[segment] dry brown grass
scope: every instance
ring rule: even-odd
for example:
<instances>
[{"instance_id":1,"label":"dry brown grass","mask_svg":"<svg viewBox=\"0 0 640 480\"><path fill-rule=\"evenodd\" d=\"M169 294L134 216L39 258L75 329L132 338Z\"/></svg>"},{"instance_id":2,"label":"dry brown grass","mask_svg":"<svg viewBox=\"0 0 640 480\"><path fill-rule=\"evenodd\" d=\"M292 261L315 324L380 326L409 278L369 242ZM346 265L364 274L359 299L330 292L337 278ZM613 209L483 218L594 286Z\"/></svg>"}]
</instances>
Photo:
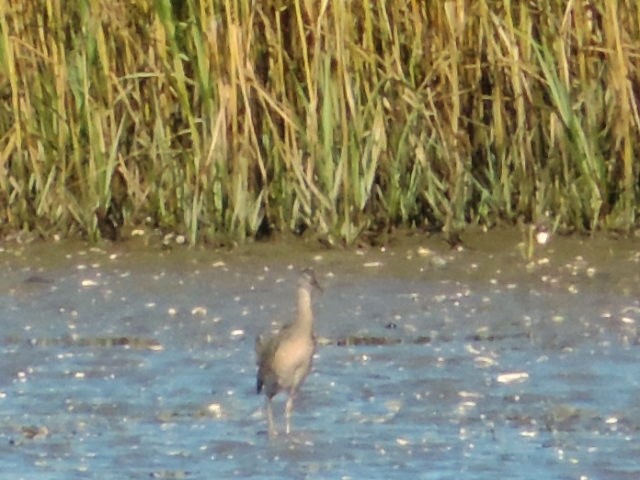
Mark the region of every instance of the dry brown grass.
<instances>
[{"instance_id":1,"label":"dry brown grass","mask_svg":"<svg viewBox=\"0 0 640 480\"><path fill-rule=\"evenodd\" d=\"M60 0L2 3L0 11L0 94L4 100L0 115L0 202L4 229L84 234L93 238L143 223L185 233L191 242L219 236L242 239L275 231L312 231L330 241L352 242L365 231L382 232L399 225L439 229L453 235L470 223L487 225L552 215L555 225L571 230L606 228L628 230L636 226L640 139L640 6L632 0L534 3L472 0L385 2L295 0L289 3L218 0L154 1L74 2L74 9Z\"/></svg>"}]
</instances>

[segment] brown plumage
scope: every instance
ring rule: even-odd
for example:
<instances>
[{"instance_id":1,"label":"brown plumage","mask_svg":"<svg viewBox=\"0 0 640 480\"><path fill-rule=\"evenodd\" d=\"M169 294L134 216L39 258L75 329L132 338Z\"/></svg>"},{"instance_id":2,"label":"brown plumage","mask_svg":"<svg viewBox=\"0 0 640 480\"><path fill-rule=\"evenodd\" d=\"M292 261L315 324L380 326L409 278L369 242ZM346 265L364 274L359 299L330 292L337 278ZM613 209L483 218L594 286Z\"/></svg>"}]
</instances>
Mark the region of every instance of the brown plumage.
<instances>
[{"instance_id":1,"label":"brown plumage","mask_svg":"<svg viewBox=\"0 0 640 480\"><path fill-rule=\"evenodd\" d=\"M266 338L260 335L256 341L256 349L258 370L257 377L257 393L265 392L268 424L270 437L275 434L271 402L274 396L283 391L288 394L285 410L286 426L286 433L290 433L290 421L295 395L308 374L310 370L315 349L315 338L313 332L313 315L311 303L312 294L314 289L321 290L312 269L306 269L301 274L298 280L297 293L297 314L293 322L284 326L277 334Z\"/></svg>"}]
</instances>

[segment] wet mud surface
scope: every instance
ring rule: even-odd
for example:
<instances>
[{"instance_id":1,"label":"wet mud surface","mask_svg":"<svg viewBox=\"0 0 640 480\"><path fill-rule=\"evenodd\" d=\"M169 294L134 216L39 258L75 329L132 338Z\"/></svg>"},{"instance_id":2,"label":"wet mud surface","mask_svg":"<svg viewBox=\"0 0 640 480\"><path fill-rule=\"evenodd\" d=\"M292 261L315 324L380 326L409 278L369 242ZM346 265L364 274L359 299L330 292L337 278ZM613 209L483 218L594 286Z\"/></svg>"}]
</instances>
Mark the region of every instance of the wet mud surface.
<instances>
[{"instance_id":1,"label":"wet mud surface","mask_svg":"<svg viewBox=\"0 0 640 480\"><path fill-rule=\"evenodd\" d=\"M586 479L640 479L640 374L640 339L640 242L633 239L557 238L525 259L518 231L471 236L464 250L451 250L441 240L410 237L389 248L358 251L322 250L303 246L255 244L231 252L180 248L164 251L124 244L94 248L76 244L5 246L0 250L0 316L0 472L12 472L12 478L158 478L162 479L237 478L533 478ZM291 436L267 437L262 398L255 394L254 336L292 318L297 268L313 266L325 292L315 301L318 347L313 369L296 402ZM276 397L276 421L282 430L284 398Z\"/></svg>"}]
</instances>

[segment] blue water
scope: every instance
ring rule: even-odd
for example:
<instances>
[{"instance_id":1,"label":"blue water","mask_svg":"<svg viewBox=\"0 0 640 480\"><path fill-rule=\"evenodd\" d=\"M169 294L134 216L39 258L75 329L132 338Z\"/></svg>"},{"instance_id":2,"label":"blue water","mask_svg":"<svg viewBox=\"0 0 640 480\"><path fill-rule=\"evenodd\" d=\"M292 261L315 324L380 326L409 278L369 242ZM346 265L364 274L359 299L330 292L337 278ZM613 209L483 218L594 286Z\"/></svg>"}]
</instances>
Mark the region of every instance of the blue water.
<instances>
[{"instance_id":1,"label":"blue water","mask_svg":"<svg viewBox=\"0 0 640 480\"><path fill-rule=\"evenodd\" d=\"M362 266L368 259L338 252L313 261L326 293L316 302L317 331L321 340L312 371L296 401L292 434L269 439L262 410L263 398L255 394L254 335L290 317L295 273L286 260L259 255L244 258L217 252L137 252L96 250L75 252L52 260L42 251L16 259L4 251L4 277L0 292L3 332L0 338L0 478L33 479L351 478L490 479L499 478L640 479L640 408L638 404L640 355L635 324L640 320L637 292L611 288L610 276L577 278L563 269L523 274L466 275L457 270L455 261L472 261L449 252L450 268L425 264L423 270L398 276L398 259L391 270L384 267L385 253L380 267ZM397 338L401 344L338 346L335 341L350 335ZM276 401L276 420L283 428L283 399ZM498 263L504 272L504 262L488 257L487 272ZM558 275L556 284L541 279L546 273ZM563 287L576 285L578 294Z\"/></svg>"}]
</instances>

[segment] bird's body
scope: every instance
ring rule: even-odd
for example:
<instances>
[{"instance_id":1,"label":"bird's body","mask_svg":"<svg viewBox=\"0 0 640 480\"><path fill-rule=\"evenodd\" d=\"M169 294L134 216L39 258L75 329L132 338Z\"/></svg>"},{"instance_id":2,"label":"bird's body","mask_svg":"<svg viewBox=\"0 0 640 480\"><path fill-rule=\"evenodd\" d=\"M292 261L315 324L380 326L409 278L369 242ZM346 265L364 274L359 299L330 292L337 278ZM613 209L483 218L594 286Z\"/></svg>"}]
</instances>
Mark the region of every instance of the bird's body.
<instances>
[{"instance_id":1,"label":"bird's body","mask_svg":"<svg viewBox=\"0 0 640 480\"><path fill-rule=\"evenodd\" d=\"M293 322L283 327L276 335L266 338L259 336L256 342L256 348L258 369L257 380L257 393L265 392L267 402L267 412L270 436L275 433L271 404L273 397L283 390L288 396L285 412L286 418L286 432L290 433L290 418L296 393L310 371L315 347L315 340L313 332L313 314L311 304L311 295L314 288L320 289L312 270L308 269L303 271L298 282L298 305L297 314Z\"/></svg>"},{"instance_id":2,"label":"bird's body","mask_svg":"<svg viewBox=\"0 0 640 480\"><path fill-rule=\"evenodd\" d=\"M265 342L259 346L260 358L257 386L258 394L264 390L265 395L271 398L281 391L291 391L300 385L310 370L313 352L315 348L313 339L308 335L298 333L293 325L287 325L276 335L261 342Z\"/></svg>"}]
</instances>

